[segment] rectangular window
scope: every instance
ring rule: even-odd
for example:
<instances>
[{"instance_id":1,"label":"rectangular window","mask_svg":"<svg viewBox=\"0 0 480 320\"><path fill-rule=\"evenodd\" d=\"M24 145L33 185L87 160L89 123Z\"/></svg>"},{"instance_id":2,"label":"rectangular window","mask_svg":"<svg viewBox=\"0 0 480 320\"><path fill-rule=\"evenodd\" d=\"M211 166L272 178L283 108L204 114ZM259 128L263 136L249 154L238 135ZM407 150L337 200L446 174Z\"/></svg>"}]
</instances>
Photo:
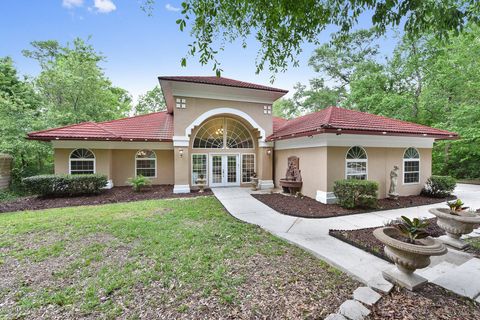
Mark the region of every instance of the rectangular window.
<instances>
[{"instance_id":1,"label":"rectangular window","mask_svg":"<svg viewBox=\"0 0 480 320\"><path fill-rule=\"evenodd\" d=\"M196 180L202 176L207 179L207 155L205 154L193 154L192 157L192 185L196 185Z\"/></svg>"},{"instance_id":2,"label":"rectangular window","mask_svg":"<svg viewBox=\"0 0 480 320\"><path fill-rule=\"evenodd\" d=\"M365 161L349 161L347 160L346 174L346 178L349 179L353 179L366 180L367 178L367 162Z\"/></svg>"},{"instance_id":3,"label":"rectangular window","mask_svg":"<svg viewBox=\"0 0 480 320\"><path fill-rule=\"evenodd\" d=\"M71 160L70 163L70 174L74 175L75 174L94 174L94 161L93 159L91 160Z\"/></svg>"},{"instance_id":4,"label":"rectangular window","mask_svg":"<svg viewBox=\"0 0 480 320\"><path fill-rule=\"evenodd\" d=\"M419 175L420 171L419 164L419 160L405 160L404 163L404 182L405 184L414 183L419 183Z\"/></svg>"},{"instance_id":5,"label":"rectangular window","mask_svg":"<svg viewBox=\"0 0 480 320\"><path fill-rule=\"evenodd\" d=\"M176 108L185 109L186 107L186 99L184 98L176 98Z\"/></svg>"},{"instance_id":6,"label":"rectangular window","mask_svg":"<svg viewBox=\"0 0 480 320\"><path fill-rule=\"evenodd\" d=\"M264 105L264 114L271 114L272 112L272 106L270 105Z\"/></svg>"},{"instance_id":7,"label":"rectangular window","mask_svg":"<svg viewBox=\"0 0 480 320\"><path fill-rule=\"evenodd\" d=\"M253 154L242 154L242 183L246 183L250 182L250 179L255 171L255 155Z\"/></svg>"},{"instance_id":8,"label":"rectangular window","mask_svg":"<svg viewBox=\"0 0 480 320\"><path fill-rule=\"evenodd\" d=\"M156 170L155 165L156 167L156 161L153 159L144 159L146 160L141 159L137 159L136 161L137 167L136 171L137 175L141 175L145 177L155 177L156 175Z\"/></svg>"}]
</instances>

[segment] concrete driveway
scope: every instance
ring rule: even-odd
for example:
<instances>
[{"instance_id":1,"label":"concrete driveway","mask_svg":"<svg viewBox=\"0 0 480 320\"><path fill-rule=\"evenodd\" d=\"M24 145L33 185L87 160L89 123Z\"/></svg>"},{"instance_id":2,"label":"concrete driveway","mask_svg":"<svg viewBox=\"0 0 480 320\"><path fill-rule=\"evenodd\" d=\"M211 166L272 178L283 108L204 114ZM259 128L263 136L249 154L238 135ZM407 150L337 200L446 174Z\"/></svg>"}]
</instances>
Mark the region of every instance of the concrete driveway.
<instances>
[{"instance_id":1,"label":"concrete driveway","mask_svg":"<svg viewBox=\"0 0 480 320\"><path fill-rule=\"evenodd\" d=\"M299 218L281 214L257 200L250 195L251 191L246 188L214 188L213 193L231 214L242 221L258 225L266 230L311 252L318 257L349 274L360 281L367 283L381 279L381 271L392 266L389 263L353 246L347 244L328 235L329 229L347 229L351 230L379 226L402 215L410 217L434 217L428 213L428 208L440 206L438 204L400 209L380 211L369 213L323 219ZM480 207L480 186L460 184L454 193L468 205L476 209Z\"/></svg>"}]
</instances>

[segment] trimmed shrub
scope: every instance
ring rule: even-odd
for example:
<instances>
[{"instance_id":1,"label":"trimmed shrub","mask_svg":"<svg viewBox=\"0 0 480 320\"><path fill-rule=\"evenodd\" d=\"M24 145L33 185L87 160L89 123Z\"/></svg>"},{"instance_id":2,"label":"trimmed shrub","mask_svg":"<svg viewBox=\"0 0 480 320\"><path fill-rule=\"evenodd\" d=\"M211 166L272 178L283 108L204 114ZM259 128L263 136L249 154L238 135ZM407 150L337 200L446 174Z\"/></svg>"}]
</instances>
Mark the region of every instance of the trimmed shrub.
<instances>
[{"instance_id":1,"label":"trimmed shrub","mask_svg":"<svg viewBox=\"0 0 480 320\"><path fill-rule=\"evenodd\" d=\"M28 191L41 196L58 197L73 196L86 195L99 194L107 184L107 177L102 175L89 174L87 175L41 175L24 178L22 181Z\"/></svg>"},{"instance_id":2,"label":"trimmed shrub","mask_svg":"<svg viewBox=\"0 0 480 320\"><path fill-rule=\"evenodd\" d=\"M378 187L378 183L374 181L364 180L358 180L353 179L349 180L341 180L335 181L334 186L334 193L337 199L337 203L341 206L348 209L357 208L376 208L378 203L377 198Z\"/></svg>"},{"instance_id":3,"label":"trimmed shrub","mask_svg":"<svg viewBox=\"0 0 480 320\"><path fill-rule=\"evenodd\" d=\"M134 178L130 178L128 182L132 185L132 187L135 192L139 192L143 190L147 187L151 185L151 182L149 178L145 177L142 175L138 175L138 176Z\"/></svg>"},{"instance_id":4,"label":"trimmed shrub","mask_svg":"<svg viewBox=\"0 0 480 320\"><path fill-rule=\"evenodd\" d=\"M456 186L456 179L450 176L443 176L433 175L427 180L425 185L422 190L421 194L429 197L442 198L450 196L454 190Z\"/></svg>"}]
</instances>

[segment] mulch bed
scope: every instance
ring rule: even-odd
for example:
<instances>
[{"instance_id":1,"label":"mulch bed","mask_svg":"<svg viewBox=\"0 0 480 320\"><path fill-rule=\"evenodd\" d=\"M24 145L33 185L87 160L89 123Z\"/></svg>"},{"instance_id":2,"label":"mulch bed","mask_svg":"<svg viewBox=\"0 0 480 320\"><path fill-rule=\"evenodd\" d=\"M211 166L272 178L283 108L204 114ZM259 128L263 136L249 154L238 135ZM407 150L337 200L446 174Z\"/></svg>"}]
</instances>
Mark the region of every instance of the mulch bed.
<instances>
[{"instance_id":1,"label":"mulch bed","mask_svg":"<svg viewBox=\"0 0 480 320\"><path fill-rule=\"evenodd\" d=\"M372 312L368 319L381 319L424 320L435 320L439 319L446 320L473 320L480 319L480 309L479 305L472 301L459 296L433 284L430 283L418 291L414 292L396 287L391 293L385 296L372 308Z\"/></svg>"},{"instance_id":2,"label":"mulch bed","mask_svg":"<svg viewBox=\"0 0 480 320\"><path fill-rule=\"evenodd\" d=\"M355 230L329 230L329 234L334 237L358 248L368 252L376 256L389 262L391 262L385 255L383 250L384 246L381 242L374 237L373 231L379 227L374 227L372 228L367 228ZM426 231L433 237L438 237L446 234L436 223L436 218L426 219L430 222ZM472 247L466 250L475 256L480 257L480 250Z\"/></svg>"},{"instance_id":3,"label":"mulch bed","mask_svg":"<svg viewBox=\"0 0 480 320\"><path fill-rule=\"evenodd\" d=\"M183 194L173 194L173 185L154 185L141 192L134 192L131 187L127 186L123 187L115 187L111 189L105 190L99 195L73 197L53 198L44 198L36 196L32 196L19 198L12 201L0 202L0 213L9 212L31 210L39 210L53 208L106 204L146 200L156 199L179 198L202 196L210 195L214 194L210 190L206 190L202 193L195 191Z\"/></svg>"},{"instance_id":4,"label":"mulch bed","mask_svg":"<svg viewBox=\"0 0 480 320\"><path fill-rule=\"evenodd\" d=\"M270 194L252 194L253 197L279 212L287 215L310 218L325 218L364 213L382 210L386 210L420 206L444 202L455 198L432 198L424 196L411 196L399 197L397 200L383 199L378 200L378 209L346 209L334 204L323 204L311 198L304 196L298 197L276 193Z\"/></svg>"}]
</instances>

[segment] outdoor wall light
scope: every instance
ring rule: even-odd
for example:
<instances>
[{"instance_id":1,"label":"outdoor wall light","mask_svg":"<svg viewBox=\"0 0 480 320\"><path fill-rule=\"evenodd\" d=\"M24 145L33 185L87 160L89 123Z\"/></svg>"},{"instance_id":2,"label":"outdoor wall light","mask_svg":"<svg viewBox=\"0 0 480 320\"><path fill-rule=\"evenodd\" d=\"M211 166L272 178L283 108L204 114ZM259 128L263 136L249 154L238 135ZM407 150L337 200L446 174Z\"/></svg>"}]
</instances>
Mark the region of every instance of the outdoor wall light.
<instances>
[{"instance_id":1,"label":"outdoor wall light","mask_svg":"<svg viewBox=\"0 0 480 320\"><path fill-rule=\"evenodd\" d=\"M271 149L267 149L267 155L270 156L272 152Z\"/></svg>"},{"instance_id":2,"label":"outdoor wall light","mask_svg":"<svg viewBox=\"0 0 480 320\"><path fill-rule=\"evenodd\" d=\"M179 149L179 154L180 158L183 158L183 149Z\"/></svg>"}]
</instances>

